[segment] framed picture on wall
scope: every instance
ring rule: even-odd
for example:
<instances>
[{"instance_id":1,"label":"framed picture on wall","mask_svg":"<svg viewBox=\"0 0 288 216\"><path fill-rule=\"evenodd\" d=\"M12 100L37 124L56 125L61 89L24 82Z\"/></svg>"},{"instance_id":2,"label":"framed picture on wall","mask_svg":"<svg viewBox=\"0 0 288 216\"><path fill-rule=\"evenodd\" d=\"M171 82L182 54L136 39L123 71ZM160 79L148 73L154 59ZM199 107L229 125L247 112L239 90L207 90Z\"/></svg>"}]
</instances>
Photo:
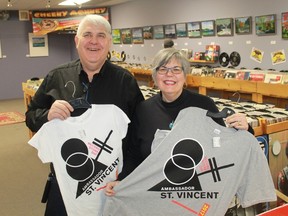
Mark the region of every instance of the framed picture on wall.
<instances>
[{"instance_id":1,"label":"framed picture on wall","mask_svg":"<svg viewBox=\"0 0 288 216\"><path fill-rule=\"evenodd\" d=\"M131 29L129 28L125 29L121 29L121 40L123 44L132 44L132 36Z\"/></svg>"},{"instance_id":2,"label":"framed picture on wall","mask_svg":"<svg viewBox=\"0 0 288 216\"><path fill-rule=\"evenodd\" d=\"M281 21L282 37L284 39L288 39L288 12L283 12L285 13L282 13L281 17Z\"/></svg>"},{"instance_id":3,"label":"framed picture on wall","mask_svg":"<svg viewBox=\"0 0 288 216\"><path fill-rule=\"evenodd\" d=\"M215 20L209 20L205 21L201 21L201 30L202 36L215 36Z\"/></svg>"},{"instance_id":4,"label":"framed picture on wall","mask_svg":"<svg viewBox=\"0 0 288 216\"><path fill-rule=\"evenodd\" d=\"M238 34L251 34L252 32L252 17L250 16L246 17L239 17L235 18L235 33Z\"/></svg>"},{"instance_id":5,"label":"framed picture on wall","mask_svg":"<svg viewBox=\"0 0 288 216\"><path fill-rule=\"evenodd\" d=\"M45 35L37 36L32 33L28 33L29 41L29 50L30 52L29 57L36 57L45 56L49 56L48 42L48 38L47 34Z\"/></svg>"},{"instance_id":6,"label":"framed picture on wall","mask_svg":"<svg viewBox=\"0 0 288 216\"><path fill-rule=\"evenodd\" d=\"M257 16L255 18L255 23L256 35L262 36L263 35L267 35L276 34L276 14L269 14L271 15L267 15Z\"/></svg>"},{"instance_id":7,"label":"framed picture on wall","mask_svg":"<svg viewBox=\"0 0 288 216\"><path fill-rule=\"evenodd\" d=\"M176 33L176 25L174 24L170 24L168 25L164 25L164 28L165 38L170 38L174 39L177 38Z\"/></svg>"},{"instance_id":8,"label":"framed picture on wall","mask_svg":"<svg viewBox=\"0 0 288 216\"><path fill-rule=\"evenodd\" d=\"M121 33L120 29L112 29L112 38L113 44L121 44Z\"/></svg>"},{"instance_id":9,"label":"framed picture on wall","mask_svg":"<svg viewBox=\"0 0 288 216\"><path fill-rule=\"evenodd\" d=\"M189 22L188 24L187 22L187 26L188 36L190 38L197 38L201 37L201 22Z\"/></svg>"},{"instance_id":10,"label":"framed picture on wall","mask_svg":"<svg viewBox=\"0 0 288 216\"><path fill-rule=\"evenodd\" d=\"M19 10L18 12L19 16L19 20L22 21L29 21L30 20L29 17L29 11L25 10Z\"/></svg>"},{"instance_id":11,"label":"framed picture on wall","mask_svg":"<svg viewBox=\"0 0 288 216\"><path fill-rule=\"evenodd\" d=\"M133 44L143 44L144 42L143 36L143 32L142 28L133 28L132 31L132 40Z\"/></svg>"},{"instance_id":12,"label":"framed picture on wall","mask_svg":"<svg viewBox=\"0 0 288 216\"><path fill-rule=\"evenodd\" d=\"M153 34L155 39L164 39L164 29L163 25L156 25L158 26L153 26Z\"/></svg>"},{"instance_id":13,"label":"framed picture on wall","mask_svg":"<svg viewBox=\"0 0 288 216\"><path fill-rule=\"evenodd\" d=\"M216 19L216 28L217 36L232 36L233 34L233 19L231 18L223 18L219 19Z\"/></svg>"},{"instance_id":14,"label":"framed picture on wall","mask_svg":"<svg viewBox=\"0 0 288 216\"><path fill-rule=\"evenodd\" d=\"M187 28L186 23L177 23L176 26L176 36L179 37L187 37Z\"/></svg>"},{"instance_id":15,"label":"framed picture on wall","mask_svg":"<svg viewBox=\"0 0 288 216\"><path fill-rule=\"evenodd\" d=\"M143 27L143 38L146 39L153 39L153 27L151 26L145 26L147 27Z\"/></svg>"}]
</instances>

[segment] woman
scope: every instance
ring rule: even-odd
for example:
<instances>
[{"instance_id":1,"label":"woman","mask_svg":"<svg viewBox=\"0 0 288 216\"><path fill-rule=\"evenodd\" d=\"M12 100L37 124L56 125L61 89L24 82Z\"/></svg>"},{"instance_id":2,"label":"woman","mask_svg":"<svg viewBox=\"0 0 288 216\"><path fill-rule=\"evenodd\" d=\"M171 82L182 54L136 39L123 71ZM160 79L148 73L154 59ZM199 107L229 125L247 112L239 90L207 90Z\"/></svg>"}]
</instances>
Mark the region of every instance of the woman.
<instances>
[{"instance_id":1,"label":"woman","mask_svg":"<svg viewBox=\"0 0 288 216\"><path fill-rule=\"evenodd\" d=\"M183 88L186 81L186 76L190 71L190 63L180 51L173 48L167 48L159 51L155 57L152 66L152 76L155 83L158 86L160 93L140 103L137 108L135 117L132 128L132 136L130 142L130 147L122 172L119 176L119 180L123 179L137 167L151 152L151 146L156 130L169 130L173 127L173 123L181 110L188 107L197 107L214 112L218 112L218 108L212 99L207 96L192 92ZM249 130L252 134L254 132L247 122L245 114L237 113L226 118L226 123L229 127L233 127L237 129ZM112 196L115 194L113 187L119 182L112 182L107 184L106 191L106 196ZM218 123L225 126L225 123L223 119L213 119Z\"/></svg>"}]
</instances>

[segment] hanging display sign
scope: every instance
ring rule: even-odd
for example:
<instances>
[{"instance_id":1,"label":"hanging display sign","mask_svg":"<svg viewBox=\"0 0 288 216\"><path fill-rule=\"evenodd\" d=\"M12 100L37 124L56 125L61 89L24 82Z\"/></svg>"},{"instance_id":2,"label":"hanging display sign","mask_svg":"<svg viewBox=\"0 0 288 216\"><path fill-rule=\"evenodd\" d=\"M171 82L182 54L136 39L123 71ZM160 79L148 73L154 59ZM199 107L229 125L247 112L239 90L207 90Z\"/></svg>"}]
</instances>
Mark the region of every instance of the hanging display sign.
<instances>
[{"instance_id":1,"label":"hanging display sign","mask_svg":"<svg viewBox=\"0 0 288 216\"><path fill-rule=\"evenodd\" d=\"M100 8L93 8L65 10L42 11L32 11L33 35L44 35L51 32L68 33L72 33L72 34L76 33L80 21L85 15L90 14L97 14L103 16L109 21L109 11L107 7Z\"/></svg>"}]
</instances>

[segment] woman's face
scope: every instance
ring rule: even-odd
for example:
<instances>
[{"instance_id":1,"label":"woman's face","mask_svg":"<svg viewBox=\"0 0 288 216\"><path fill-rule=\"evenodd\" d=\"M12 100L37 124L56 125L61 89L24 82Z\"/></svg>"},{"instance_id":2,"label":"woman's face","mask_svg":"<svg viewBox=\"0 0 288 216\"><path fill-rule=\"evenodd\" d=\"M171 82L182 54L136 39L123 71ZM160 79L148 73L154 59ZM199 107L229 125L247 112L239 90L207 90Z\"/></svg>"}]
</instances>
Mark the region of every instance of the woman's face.
<instances>
[{"instance_id":1,"label":"woman's face","mask_svg":"<svg viewBox=\"0 0 288 216\"><path fill-rule=\"evenodd\" d=\"M183 87L186 81L186 78L182 69L182 65L174 58L173 58L165 65L161 66L158 70L156 74L156 84L162 93L162 99L166 102L171 102L177 99L180 95L182 93ZM172 70L173 67L173 72Z\"/></svg>"}]
</instances>

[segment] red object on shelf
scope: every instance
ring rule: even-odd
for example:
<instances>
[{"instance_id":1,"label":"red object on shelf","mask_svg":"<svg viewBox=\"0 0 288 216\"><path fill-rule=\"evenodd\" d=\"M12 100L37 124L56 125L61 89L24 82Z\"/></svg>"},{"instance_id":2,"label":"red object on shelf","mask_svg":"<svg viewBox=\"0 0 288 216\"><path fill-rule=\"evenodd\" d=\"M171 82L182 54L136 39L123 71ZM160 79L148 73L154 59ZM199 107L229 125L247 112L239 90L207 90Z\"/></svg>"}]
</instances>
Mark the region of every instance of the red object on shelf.
<instances>
[{"instance_id":1,"label":"red object on shelf","mask_svg":"<svg viewBox=\"0 0 288 216\"><path fill-rule=\"evenodd\" d=\"M256 215L259 216L287 216L288 214L288 204L284 205L283 205L270 210L263 213Z\"/></svg>"}]
</instances>

